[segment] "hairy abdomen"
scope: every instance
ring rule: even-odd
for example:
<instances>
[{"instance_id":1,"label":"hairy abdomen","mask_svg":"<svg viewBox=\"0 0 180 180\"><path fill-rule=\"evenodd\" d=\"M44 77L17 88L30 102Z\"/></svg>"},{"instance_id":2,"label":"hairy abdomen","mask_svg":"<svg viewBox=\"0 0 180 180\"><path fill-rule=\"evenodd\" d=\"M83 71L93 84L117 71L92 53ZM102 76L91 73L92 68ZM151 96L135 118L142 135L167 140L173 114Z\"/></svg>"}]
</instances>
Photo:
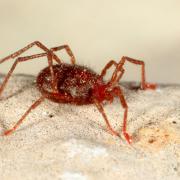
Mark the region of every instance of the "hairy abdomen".
<instances>
[{"instance_id":1,"label":"hairy abdomen","mask_svg":"<svg viewBox=\"0 0 180 180\"><path fill-rule=\"evenodd\" d=\"M41 93L51 100L56 102L65 103L84 104L88 104L92 103L92 90L97 81L99 77L99 75L94 72L86 67L82 66L67 64L61 63L63 64L54 65L53 68L55 76L55 79L57 87L57 92L54 93L52 89L51 82L51 76L50 72L49 67L47 67L40 72L37 78L37 85Z\"/></svg>"}]
</instances>

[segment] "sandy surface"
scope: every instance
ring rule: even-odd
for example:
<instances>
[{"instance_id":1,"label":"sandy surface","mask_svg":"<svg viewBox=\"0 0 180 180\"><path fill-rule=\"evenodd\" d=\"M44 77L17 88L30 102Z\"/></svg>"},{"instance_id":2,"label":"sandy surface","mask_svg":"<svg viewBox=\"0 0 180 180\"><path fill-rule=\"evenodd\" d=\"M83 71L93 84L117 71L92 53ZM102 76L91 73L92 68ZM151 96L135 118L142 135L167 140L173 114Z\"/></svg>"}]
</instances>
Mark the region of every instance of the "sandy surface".
<instances>
[{"instance_id":1,"label":"sandy surface","mask_svg":"<svg viewBox=\"0 0 180 180\"><path fill-rule=\"evenodd\" d=\"M82 106L77 106L65 104L57 104L47 100L44 102L28 116L20 128L13 134L7 137L0 136L0 180L31 180L40 179L44 180L48 179L59 180L88 180L99 179L108 180L112 179L125 180L161 180L173 180L180 179L180 86L175 85L159 87L156 91L133 91L129 89L124 84L123 88L129 106L128 127L128 131L133 137L133 142L131 146L122 139L115 137L108 133L103 119L94 105ZM9 128L18 120L27 109L40 95L34 83L35 78L31 76L18 75L13 77L1 97L0 104L0 133ZM113 104L106 104L104 107L113 126L117 131L121 131L122 123L123 110L116 98Z\"/></svg>"}]
</instances>

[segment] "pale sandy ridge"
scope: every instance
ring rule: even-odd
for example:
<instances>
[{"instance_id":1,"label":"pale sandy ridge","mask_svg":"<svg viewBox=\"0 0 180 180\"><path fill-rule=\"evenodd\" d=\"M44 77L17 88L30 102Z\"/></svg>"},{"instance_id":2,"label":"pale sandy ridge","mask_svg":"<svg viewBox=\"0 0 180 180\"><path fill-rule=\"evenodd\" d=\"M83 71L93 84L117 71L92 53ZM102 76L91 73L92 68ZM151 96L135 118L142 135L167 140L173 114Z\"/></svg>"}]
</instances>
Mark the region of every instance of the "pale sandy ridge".
<instances>
[{"instance_id":1,"label":"pale sandy ridge","mask_svg":"<svg viewBox=\"0 0 180 180\"><path fill-rule=\"evenodd\" d=\"M38 179L77 180L111 179L126 180L144 180L161 180L175 180L180 178L180 86L176 85L162 86L155 91L134 91L127 89L126 85L122 85L129 107L128 128L129 133L133 135L134 140L131 147L124 140L113 136L107 132L104 121L95 106L91 105L85 106L77 106L65 104L57 104L47 100L29 115L17 132L10 136L6 137L0 137L0 180L22 180ZM35 77L31 76L20 75L12 77L0 101L0 131L1 133L7 128L12 126L22 115L27 109L40 95L34 83ZM107 104L104 106L110 121L115 129L121 131L123 110L116 98L113 104Z\"/></svg>"}]
</instances>

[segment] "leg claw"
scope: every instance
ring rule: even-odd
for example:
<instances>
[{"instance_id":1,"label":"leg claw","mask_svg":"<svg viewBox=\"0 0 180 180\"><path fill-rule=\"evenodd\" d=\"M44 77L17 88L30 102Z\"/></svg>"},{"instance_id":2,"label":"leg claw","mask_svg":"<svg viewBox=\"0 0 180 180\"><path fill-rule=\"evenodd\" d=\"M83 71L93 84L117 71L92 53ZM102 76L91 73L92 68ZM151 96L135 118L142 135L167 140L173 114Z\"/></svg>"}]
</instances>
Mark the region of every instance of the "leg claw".
<instances>
[{"instance_id":1,"label":"leg claw","mask_svg":"<svg viewBox=\"0 0 180 180\"><path fill-rule=\"evenodd\" d=\"M111 130L109 130L111 134L119 137L121 135L119 133L115 131L110 129Z\"/></svg>"},{"instance_id":2,"label":"leg claw","mask_svg":"<svg viewBox=\"0 0 180 180\"><path fill-rule=\"evenodd\" d=\"M141 88L144 90L150 89L155 90L157 88L157 84L151 83L147 83Z\"/></svg>"},{"instance_id":3,"label":"leg claw","mask_svg":"<svg viewBox=\"0 0 180 180\"><path fill-rule=\"evenodd\" d=\"M132 140L131 135L130 137L128 133L124 133L124 136L127 142L130 144L132 143Z\"/></svg>"},{"instance_id":4,"label":"leg claw","mask_svg":"<svg viewBox=\"0 0 180 180\"><path fill-rule=\"evenodd\" d=\"M2 134L5 136L10 135L13 131L13 129L11 129L6 131Z\"/></svg>"}]
</instances>

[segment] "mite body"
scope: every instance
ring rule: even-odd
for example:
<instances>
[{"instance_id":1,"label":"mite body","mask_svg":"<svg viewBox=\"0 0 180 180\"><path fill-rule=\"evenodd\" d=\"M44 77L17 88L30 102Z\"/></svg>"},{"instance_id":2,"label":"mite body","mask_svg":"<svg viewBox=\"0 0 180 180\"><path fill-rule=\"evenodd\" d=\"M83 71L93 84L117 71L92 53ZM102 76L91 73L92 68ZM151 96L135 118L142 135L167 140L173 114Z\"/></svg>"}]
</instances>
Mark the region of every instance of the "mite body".
<instances>
[{"instance_id":1,"label":"mite body","mask_svg":"<svg viewBox=\"0 0 180 180\"><path fill-rule=\"evenodd\" d=\"M124 65L126 61L136 64L141 66L142 79L141 80L141 89L143 90L156 88L156 84L146 83L145 78L145 65L143 61L137 60L129 57L123 56L118 63L113 60L109 61L106 65L102 70L100 74L95 73L94 71L86 67L75 64L75 58L71 50L68 45L64 45L48 49L48 48L38 41L32 43L12 54L0 60L0 64L13 58L17 58L9 71L5 77L3 82L0 87L0 96L3 91L17 64L25 61L38 59L45 56L47 56L48 66L41 71L38 75L36 80L38 89L42 93L41 97L34 102L24 114L11 129L5 131L3 135L8 135L15 131L25 119L28 114L39 105L45 100L43 99L48 99L57 103L70 103L78 105L94 104L102 115L104 119L108 129L112 135L120 136L120 133L114 130L111 126L108 120L105 112L103 106L103 101L107 101L112 102L115 97L119 98L120 103L124 110L123 123L122 132L127 142L131 143L131 138L126 129L127 124L128 108L124 95L119 84L119 82L124 73ZM23 57L18 57L33 46L37 46L45 52ZM70 58L71 64L63 63L62 60L54 52L59 51L65 49ZM104 81L104 77L108 69L113 66L115 66L115 69L109 81Z\"/></svg>"},{"instance_id":2,"label":"mite body","mask_svg":"<svg viewBox=\"0 0 180 180\"><path fill-rule=\"evenodd\" d=\"M95 87L99 85L105 85L105 84L98 74L97 74L91 70L83 66L75 65L71 64L61 63L63 64L53 65L53 69L55 77L56 85L55 83L56 92L53 92L51 85L51 80L52 80L50 72L49 67L47 67L41 71L37 77L37 80L36 80L38 88L42 94L51 100L60 103L70 103L78 105L89 104L93 103L93 99L95 95L96 94L92 94L95 92Z\"/></svg>"}]
</instances>

